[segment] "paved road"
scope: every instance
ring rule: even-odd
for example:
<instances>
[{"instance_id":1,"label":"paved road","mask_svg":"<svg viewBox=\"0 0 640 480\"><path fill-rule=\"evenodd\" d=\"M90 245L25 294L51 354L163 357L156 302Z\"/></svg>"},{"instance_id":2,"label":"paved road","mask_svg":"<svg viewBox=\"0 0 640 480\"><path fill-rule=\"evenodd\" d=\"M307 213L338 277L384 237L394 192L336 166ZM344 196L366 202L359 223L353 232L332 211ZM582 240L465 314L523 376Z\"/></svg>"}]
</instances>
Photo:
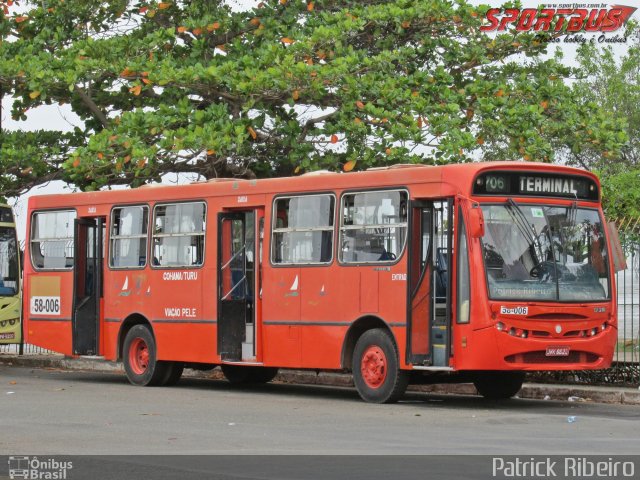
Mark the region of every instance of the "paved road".
<instances>
[{"instance_id":1,"label":"paved road","mask_svg":"<svg viewBox=\"0 0 640 480\"><path fill-rule=\"evenodd\" d=\"M0 370L0 455L29 454L270 454L523 454L637 454L640 444L640 406L521 400L492 404L475 397L410 394L400 403L393 405L364 404L352 389L276 384L240 389L221 381L185 379L177 387L143 388L130 386L122 374L48 370L37 370L1 365ZM568 416L576 416L576 422L568 423Z\"/></svg>"}]
</instances>

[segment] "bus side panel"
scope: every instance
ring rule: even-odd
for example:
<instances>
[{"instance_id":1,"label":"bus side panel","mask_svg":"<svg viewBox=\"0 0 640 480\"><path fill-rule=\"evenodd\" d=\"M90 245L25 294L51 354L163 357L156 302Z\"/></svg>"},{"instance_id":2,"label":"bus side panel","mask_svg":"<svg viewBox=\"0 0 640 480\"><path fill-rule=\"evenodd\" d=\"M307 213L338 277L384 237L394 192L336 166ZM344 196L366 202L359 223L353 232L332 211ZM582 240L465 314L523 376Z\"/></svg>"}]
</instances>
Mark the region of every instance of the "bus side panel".
<instances>
[{"instance_id":1,"label":"bus side panel","mask_svg":"<svg viewBox=\"0 0 640 480\"><path fill-rule=\"evenodd\" d=\"M121 325L121 321L105 321L102 325L101 330L102 348L101 352L105 359L113 361L117 360L117 353L118 337Z\"/></svg>"},{"instance_id":2,"label":"bus side panel","mask_svg":"<svg viewBox=\"0 0 640 480\"><path fill-rule=\"evenodd\" d=\"M336 266L332 274L334 285L332 289L336 296L334 300L329 303L337 320L345 322L348 326L357 321L366 317L382 320L391 330L398 349L400 367L407 366L405 362L406 340L406 307L407 289L406 259L401 259L397 264L385 265ZM327 344L336 349L337 353L331 357L332 362L339 362L344 338L344 334L335 346L333 338L327 340ZM336 368L335 363L319 366L325 368ZM309 347L316 340L309 336ZM398 331L402 332L400 336L396 335ZM308 349L305 345L304 352Z\"/></svg>"},{"instance_id":3,"label":"bus side panel","mask_svg":"<svg viewBox=\"0 0 640 480\"><path fill-rule=\"evenodd\" d=\"M72 355L72 326L73 272L46 273L44 272L37 275L31 274L26 274L24 303L25 335L27 343L67 355Z\"/></svg>"},{"instance_id":4,"label":"bus side panel","mask_svg":"<svg viewBox=\"0 0 640 480\"><path fill-rule=\"evenodd\" d=\"M394 334L399 356L400 366L406 366L406 340L407 318L406 314L407 308L407 264L408 250L405 246L405 252L403 257L396 265L391 265L389 270L378 272L379 276L378 280L380 296L379 313L380 318L386 322ZM401 335L396 334L400 331Z\"/></svg>"},{"instance_id":5,"label":"bus side panel","mask_svg":"<svg viewBox=\"0 0 640 480\"><path fill-rule=\"evenodd\" d=\"M185 325L173 323L162 323L154 322L153 328L158 348L157 356L159 360L163 360L182 361L200 363L215 363L220 360L216 355L216 338L217 330L215 325L211 324L189 324Z\"/></svg>"},{"instance_id":6,"label":"bus side panel","mask_svg":"<svg viewBox=\"0 0 640 480\"><path fill-rule=\"evenodd\" d=\"M262 286L263 298L262 307L263 323L262 330L263 352L263 361L265 365L284 367L300 367L301 359L301 334L300 313L300 292L304 286L300 278L300 268L293 267L271 268L265 266Z\"/></svg>"},{"instance_id":7,"label":"bus side panel","mask_svg":"<svg viewBox=\"0 0 640 480\"><path fill-rule=\"evenodd\" d=\"M213 268L199 269L165 269L151 270L150 275L152 279L148 305L151 306L153 327L156 339L158 360L177 360L190 362L213 363L216 359L216 328L214 311L216 300L215 292L216 272ZM207 290L207 301L203 302L203 289ZM215 265L211 258L207 258L210 265Z\"/></svg>"},{"instance_id":8,"label":"bus side panel","mask_svg":"<svg viewBox=\"0 0 640 480\"><path fill-rule=\"evenodd\" d=\"M118 336L122 323L132 314L139 314L148 319L149 283L149 275L147 270L110 270L106 269L103 288L104 292L103 310L104 314L101 326L101 336L103 349L102 353L106 358L113 359L117 354L117 346Z\"/></svg>"},{"instance_id":9,"label":"bus side panel","mask_svg":"<svg viewBox=\"0 0 640 480\"><path fill-rule=\"evenodd\" d=\"M205 305L201 304L201 290L214 284L215 271L202 269L198 270L152 270L148 268L142 270L116 270L108 272L105 284L105 320L103 324L103 333L104 357L115 360L117 353L118 338L123 321L133 314L139 315L151 323L156 340L158 359L210 363L216 361L215 294L210 294L210 299Z\"/></svg>"},{"instance_id":10,"label":"bus side panel","mask_svg":"<svg viewBox=\"0 0 640 480\"><path fill-rule=\"evenodd\" d=\"M340 369L340 356L343 340L349 325L348 321L358 309L358 299L343 302L341 285L349 285L348 290L352 290L357 284L349 283L345 284L339 278L341 267L335 266L307 267L301 267L301 329L302 351L302 367L307 368L317 368Z\"/></svg>"},{"instance_id":11,"label":"bus side panel","mask_svg":"<svg viewBox=\"0 0 640 480\"><path fill-rule=\"evenodd\" d=\"M374 265L352 266L313 267L301 268L301 306L302 368L340 369L341 365L341 357L345 336L352 322L364 317L375 317L381 319L390 327L395 338L401 363L403 366L406 338L406 262L402 259L398 264L386 266Z\"/></svg>"}]
</instances>

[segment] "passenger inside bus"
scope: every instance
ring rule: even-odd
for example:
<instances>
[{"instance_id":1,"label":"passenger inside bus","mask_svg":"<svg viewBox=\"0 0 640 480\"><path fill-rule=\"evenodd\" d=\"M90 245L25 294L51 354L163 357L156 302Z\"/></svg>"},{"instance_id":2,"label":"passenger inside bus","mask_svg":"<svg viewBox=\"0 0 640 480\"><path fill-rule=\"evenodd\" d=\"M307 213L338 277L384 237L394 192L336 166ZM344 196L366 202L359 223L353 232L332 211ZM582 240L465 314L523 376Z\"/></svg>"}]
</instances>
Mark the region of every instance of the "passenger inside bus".
<instances>
[{"instance_id":1,"label":"passenger inside bus","mask_svg":"<svg viewBox=\"0 0 640 480\"><path fill-rule=\"evenodd\" d=\"M393 253L388 251L383 247L382 248L382 252L377 260L382 261L395 260L397 256Z\"/></svg>"}]
</instances>

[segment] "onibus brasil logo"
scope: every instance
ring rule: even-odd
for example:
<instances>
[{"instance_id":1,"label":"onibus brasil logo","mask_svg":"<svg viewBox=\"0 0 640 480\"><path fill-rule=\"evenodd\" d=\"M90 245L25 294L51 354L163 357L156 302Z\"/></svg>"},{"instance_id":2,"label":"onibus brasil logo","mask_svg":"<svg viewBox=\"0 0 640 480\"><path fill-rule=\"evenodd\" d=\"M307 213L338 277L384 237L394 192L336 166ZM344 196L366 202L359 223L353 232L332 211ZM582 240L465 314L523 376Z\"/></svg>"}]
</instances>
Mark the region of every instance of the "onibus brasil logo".
<instances>
[{"instance_id":1,"label":"onibus brasil logo","mask_svg":"<svg viewBox=\"0 0 640 480\"><path fill-rule=\"evenodd\" d=\"M60 461L52 458L40 459L36 456L32 457L26 456L12 456L8 457L9 477L12 480L17 479L40 480L64 480L69 478L68 474L68 470L72 470L73 466L71 461Z\"/></svg>"},{"instance_id":2,"label":"onibus brasil logo","mask_svg":"<svg viewBox=\"0 0 640 480\"><path fill-rule=\"evenodd\" d=\"M608 38L603 34L615 32L624 26L638 8L629 6L619 5L566 3L568 4L548 4L542 5L538 8L492 8L487 11L485 19L487 23L479 28L485 32L499 32L513 28L520 32L563 32L575 34L580 33L600 33L597 42L613 42L626 43L626 37L617 35L612 38ZM581 43L587 40L568 40L569 36L565 41Z\"/></svg>"}]
</instances>

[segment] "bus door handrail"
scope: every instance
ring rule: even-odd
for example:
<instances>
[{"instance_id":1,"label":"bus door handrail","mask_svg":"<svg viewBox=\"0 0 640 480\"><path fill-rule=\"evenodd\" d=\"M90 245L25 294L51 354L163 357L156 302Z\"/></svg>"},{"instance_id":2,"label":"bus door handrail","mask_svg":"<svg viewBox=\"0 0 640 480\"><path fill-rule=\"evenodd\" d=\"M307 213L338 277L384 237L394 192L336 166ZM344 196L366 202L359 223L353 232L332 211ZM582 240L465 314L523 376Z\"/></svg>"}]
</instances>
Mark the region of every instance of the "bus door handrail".
<instances>
[{"instance_id":1,"label":"bus door handrail","mask_svg":"<svg viewBox=\"0 0 640 480\"><path fill-rule=\"evenodd\" d=\"M242 285L246 280L246 275L244 275L221 299L223 301L227 299L235 290L238 286Z\"/></svg>"},{"instance_id":2,"label":"bus door handrail","mask_svg":"<svg viewBox=\"0 0 640 480\"><path fill-rule=\"evenodd\" d=\"M220 269L221 271L226 269L230 264L232 261L236 259L236 257L246 249L246 245L243 245L241 249L232 256Z\"/></svg>"}]
</instances>

